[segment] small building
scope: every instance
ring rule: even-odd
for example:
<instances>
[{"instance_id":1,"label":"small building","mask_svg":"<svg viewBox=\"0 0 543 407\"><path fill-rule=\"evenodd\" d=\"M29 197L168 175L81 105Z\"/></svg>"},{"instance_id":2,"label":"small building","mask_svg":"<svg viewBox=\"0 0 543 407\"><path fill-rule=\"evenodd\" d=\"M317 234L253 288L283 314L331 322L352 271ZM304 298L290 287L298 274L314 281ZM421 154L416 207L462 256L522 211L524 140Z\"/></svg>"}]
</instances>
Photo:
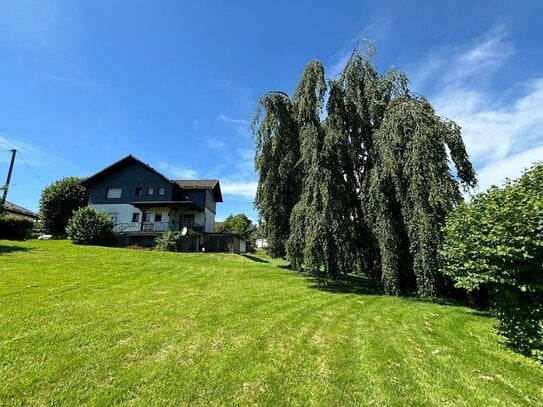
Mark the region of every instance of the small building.
<instances>
[{"instance_id":1,"label":"small building","mask_svg":"<svg viewBox=\"0 0 543 407\"><path fill-rule=\"evenodd\" d=\"M4 204L4 208L6 213L15 215L33 220L35 222L37 222L40 218L39 214L36 213L6 200Z\"/></svg>"},{"instance_id":2,"label":"small building","mask_svg":"<svg viewBox=\"0 0 543 407\"><path fill-rule=\"evenodd\" d=\"M218 232L206 234L204 237L204 247L206 252L223 252L239 254L247 252L248 244L241 236L227 229L224 229Z\"/></svg>"}]
</instances>

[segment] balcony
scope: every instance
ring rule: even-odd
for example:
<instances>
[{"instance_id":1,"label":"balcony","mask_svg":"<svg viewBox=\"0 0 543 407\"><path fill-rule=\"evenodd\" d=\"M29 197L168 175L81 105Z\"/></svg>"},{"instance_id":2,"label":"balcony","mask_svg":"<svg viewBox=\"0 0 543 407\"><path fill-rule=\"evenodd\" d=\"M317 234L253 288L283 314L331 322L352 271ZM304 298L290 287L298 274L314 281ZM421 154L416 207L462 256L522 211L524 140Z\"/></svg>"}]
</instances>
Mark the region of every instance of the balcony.
<instances>
[{"instance_id":1,"label":"balcony","mask_svg":"<svg viewBox=\"0 0 543 407\"><path fill-rule=\"evenodd\" d=\"M184 227L195 232L203 234L204 230L204 226L193 222L142 222L130 222L128 223L119 223L114 226L114 232L121 233L161 233L167 231L181 231Z\"/></svg>"}]
</instances>

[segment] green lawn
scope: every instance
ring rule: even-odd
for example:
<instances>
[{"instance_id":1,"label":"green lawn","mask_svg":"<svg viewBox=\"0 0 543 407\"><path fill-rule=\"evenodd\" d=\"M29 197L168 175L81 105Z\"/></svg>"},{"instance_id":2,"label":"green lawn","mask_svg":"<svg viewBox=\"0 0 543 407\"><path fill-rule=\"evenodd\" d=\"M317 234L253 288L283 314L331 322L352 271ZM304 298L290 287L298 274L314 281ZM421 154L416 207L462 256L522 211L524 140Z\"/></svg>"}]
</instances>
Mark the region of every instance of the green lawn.
<instances>
[{"instance_id":1,"label":"green lawn","mask_svg":"<svg viewBox=\"0 0 543 407\"><path fill-rule=\"evenodd\" d=\"M543 367L505 348L494 331L495 320L468 308L353 292L323 291L312 280L272 264L237 255L215 254L180 254L75 246L63 241L0 242L0 405L225 405L425 405L484 406L543 405Z\"/></svg>"}]
</instances>

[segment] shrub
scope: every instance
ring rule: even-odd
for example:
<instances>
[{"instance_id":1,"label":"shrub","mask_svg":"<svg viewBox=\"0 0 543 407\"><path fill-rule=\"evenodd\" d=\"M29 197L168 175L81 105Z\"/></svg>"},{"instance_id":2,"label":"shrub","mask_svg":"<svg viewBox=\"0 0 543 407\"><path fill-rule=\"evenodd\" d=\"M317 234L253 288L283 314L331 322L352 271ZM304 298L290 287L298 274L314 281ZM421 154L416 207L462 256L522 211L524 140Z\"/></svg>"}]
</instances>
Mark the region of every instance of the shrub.
<instances>
[{"instance_id":1,"label":"shrub","mask_svg":"<svg viewBox=\"0 0 543 407\"><path fill-rule=\"evenodd\" d=\"M522 353L543 360L543 162L534 166L516 181L507 181L503 188L493 187L485 193L475 196L471 202L460 206L448 216L444 231L445 239L442 253L445 264L444 272L454 278L457 286L471 290L487 286L493 293L493 307L499 322L499 332L506 337L513 348Z\"/></svg>"},{"instance_id":2,"label":"shrub","mask_svg":"<svg viewBox=\"0 0 543 407\"><path fill-rule=\"evenodd\" d=\"M156 238L155 242L156 244L155 249L161 251L178 251L181 245L181 241L183 237L180 232L166 231L161 235Z\"/></svg>"},{"instance_id":3,"label":"shrub","mask_svg":"<svg viewBox=\"0 0 543 407\"><path fill-rule=\"evenodd\" d=\"M86 188L81 185L81 179L74 177L69 177L59 180L43 189L40 201L40 212L42 216L44 232L57 236L65 236L68 221L73 215L76 210L87 205L88 199L88 192Z\"/></svg>"},{"instance_id":4,"label":"shrub","mask_svg":"<svg viewBox=\"0 0 543 407\"><path fill-rule=\"evenodd\" d=\"M113 230L114 225L113 221L106 212L99 211L91 207L83 207L76 211L73 216L68 222L66 229L68 238L76 244L82 244L109 245L113 244L115 237Z\"/></svg>"},{"instance_id":5,"label":"shrub","mask_svg":"<svg viewBox=\"0 0 543 407\"><path fill-rule=\"evenodd\" d=\"M35 223L30 219L14 215L8 214L0 215L0 238L9 239L23 239L27 236L29 229L30 231Z\"/></svg>"},{"instance_id":6,"label":"shrub","mask_svg":"<svg viewBox=\"0 0 543 407\"><path fill-rule=\"evenodd\" d=\"M156 244L155 249L161 251L170 251L174 252L185 251L192 251L196 250L195 243L195 238L196 234L190 230L184 237L180 232L166 231L160 236L155 239Z\"/></svg>"}]
</instances>

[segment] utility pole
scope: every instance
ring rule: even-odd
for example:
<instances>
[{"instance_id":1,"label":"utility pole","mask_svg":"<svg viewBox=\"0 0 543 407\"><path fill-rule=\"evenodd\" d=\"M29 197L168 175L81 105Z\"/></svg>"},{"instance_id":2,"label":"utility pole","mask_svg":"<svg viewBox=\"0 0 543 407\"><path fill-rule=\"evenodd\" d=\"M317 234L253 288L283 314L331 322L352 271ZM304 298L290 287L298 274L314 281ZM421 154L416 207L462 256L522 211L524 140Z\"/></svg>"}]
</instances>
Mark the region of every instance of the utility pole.
<instances>
[{"instance_id":1,"label":"utility pole","mask_svg":"<svg viewBox=\"0 0 543 407\"><path fill-rule=\"evenodd\" d=\"M1 203L5 203L7 196L8 191L12 173L16 154L16 150L12 148L11 153L12 153L10 165L8 171L5 187L4 185L3 190L3 195Z\"/></svg>"}]
</instances>

